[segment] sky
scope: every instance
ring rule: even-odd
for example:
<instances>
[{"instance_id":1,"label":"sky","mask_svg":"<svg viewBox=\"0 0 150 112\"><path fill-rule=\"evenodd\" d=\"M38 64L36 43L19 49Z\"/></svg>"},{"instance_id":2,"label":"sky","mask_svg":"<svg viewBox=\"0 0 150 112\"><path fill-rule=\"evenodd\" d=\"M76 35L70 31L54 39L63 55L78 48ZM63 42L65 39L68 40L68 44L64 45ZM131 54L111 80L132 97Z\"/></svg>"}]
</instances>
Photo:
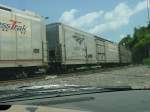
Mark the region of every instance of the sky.
<instances>
[{"instance_id":1,"label":"sky","mask_svg":"<svg viewBox=\"0 0 150 112\"><path fill-rule=\"evenodd\" d=\"M147 6L146 4L146 0L0 0L0 4L6 5L19 9L24 9L35 12L36 13L40 15L45 17L49 17L50 18L44 22L47 24L55 22L61 22L71 26L82 30L99 36L106 39L116 42L119 42L122 38L128 34L132 35L135 27L146 26L147 24L147 14L146 10Z\"/></svg>"}]
</instances>

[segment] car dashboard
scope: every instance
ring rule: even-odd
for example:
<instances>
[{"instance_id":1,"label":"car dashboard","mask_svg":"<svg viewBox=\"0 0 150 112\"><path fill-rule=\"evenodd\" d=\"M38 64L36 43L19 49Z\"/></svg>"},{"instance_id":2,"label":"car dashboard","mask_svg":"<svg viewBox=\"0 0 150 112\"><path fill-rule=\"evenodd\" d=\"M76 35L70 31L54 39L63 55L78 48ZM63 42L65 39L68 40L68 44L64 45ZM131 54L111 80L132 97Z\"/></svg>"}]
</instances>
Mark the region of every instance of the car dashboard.
<instances>
[{"instance_id":1,"label":"car dashboard","mask_svg":"<svg viewBox=\"0 0 150 112\"><path fill-rule=\"evenodd\" d=\"M28 100L20 101L22 100L15 102L11 102L11 104L15 104L8 109L3 112L18 112L15 110L25 110L28 112L73 112L118 112L146 112L150 111L150 90L134 90L132 91L128 91L108 92L100 93L86 94L78 95L59 97L60 96L53 98L47 98L49 97L42 99L42 98L34 100Z\"/></svg>"}]
</instances>

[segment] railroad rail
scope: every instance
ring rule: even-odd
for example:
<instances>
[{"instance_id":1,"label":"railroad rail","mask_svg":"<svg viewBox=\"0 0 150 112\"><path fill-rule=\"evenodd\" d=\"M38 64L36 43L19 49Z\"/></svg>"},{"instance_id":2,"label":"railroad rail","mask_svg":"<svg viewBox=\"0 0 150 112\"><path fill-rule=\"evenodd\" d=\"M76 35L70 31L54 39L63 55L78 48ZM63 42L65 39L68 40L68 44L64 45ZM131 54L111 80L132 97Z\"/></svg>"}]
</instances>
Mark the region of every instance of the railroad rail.
<instances>
[{"instance_id":1,"label":"railroad rail","mask_svg":"<svg viewBox=\"0 0 150 112\"><path fill-rule=\"evenodd\" d=\"M30 82L34 80L38 80L37 81L45 78L46 76L47 75L43 75L41 76L37 76L31 77L20 79L11 79L0 81L0 85L1 84L7 85L12 84L25 82Z\"/></svg>"},{"instance_id":2,"label":"railroad rail","mask_svg":"<svg viewBox=\"0 0 150 112\"><path fill-rule=\"evenodd\" d=\"M84 69L80 69L76 70L73 71L73 70L65 72L66 73L59 74L55 73L51 74L47 74L43 75L44 74L33 75L32 77L28 77L19 79L14 79L0 80L0 86L1 84L6 85L8 85L18 83L30 82L34 80L38 80L37 81L42 79L46 79L47 76L51 76L56 75L56 76L65 77L69 76L73 73L74 75L76 72L76 75L80 74L81 76L83 72L84 74L86 71L88 75L89 71L91 74L91 72L93 73L97 73L106 71L110 71L116 69L116 70L122 68L122 67L126 68L128 66L122 66L120 67L112 67L102 68L98 67L87 69L88 68Z\"/></svg>"}]
</instances>

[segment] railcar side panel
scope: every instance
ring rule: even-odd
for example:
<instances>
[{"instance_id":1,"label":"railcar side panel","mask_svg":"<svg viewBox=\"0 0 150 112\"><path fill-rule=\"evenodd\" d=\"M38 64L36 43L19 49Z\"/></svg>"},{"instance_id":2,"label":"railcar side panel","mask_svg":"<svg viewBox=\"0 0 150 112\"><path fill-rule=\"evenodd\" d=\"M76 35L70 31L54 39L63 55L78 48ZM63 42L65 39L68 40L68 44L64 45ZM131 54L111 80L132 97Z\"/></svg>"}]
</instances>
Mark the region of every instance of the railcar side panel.
<instances>
[{"instance_id":1,"label":"railcar side panel","mask_svg":"<svg viewBox=\"0 0 150 112\"><path fill-rule=\"evenodd\" d=\"M119 52L118 45L114 43L107 41L106 40L105 45L106 59L106 63L119 63Z\"/></svg>"},{"instance_id":2,"label":"railcar side panel","mask_svg":"<svg viewBox=\"0 0 150 112\"><path fill-rule=\"evenodd\" d=\"M80 33L82 32L76 31L73 29L63 25L62 27L63 29L62 28L63 34L63 39L64 43L62 43L63 46L61 47L64 47L64 51L65 55L64 53L65 56L62 56L66 59L62 59L64 60L63 63L64 64L86 64L86 44L85 40L86 42L84 35L82 34Z\"/></svg>"},{"instance_id":3,"label":"railcar side panel","mask_svg":"<svg viewBox=\"0 0 150 112\"><path fill-rule=\"evenodd\" d=\"M95 42L96 46L96 53L97 63L105 63L106 59L106 58L105 54L106 56L105 51L105 41L103 40L101 40L97 38L95 41L96 43Z\"/></svg>"},{"instance_id":4,"label":"railcar side panel","mask_svg":"<svg viewBox=\"0 0 150 112\"><path fill-rule=\"evenodd\" d=\"M96 53L96 48L95 41L95 37L91 35L86 35L85 39L86 41L86 52L87 64L97 64Z\"/></svg>"},{"instance_id":5,"label":"railcar side panel","mask_svg":"<svg viewBox=\"0 0 150 112\"><path fill-rule=\"evenodd\" d=\"M17 51L16 56L16 60L28 60L32 59L32 43L30 42L32 42L31 38L32 40L31 33L31 26L32 22L31 24L32 21L25 18L23 18L16 14L16 18L15 21L22 22L19 24L23 24L26 25L27 29L26 27L26 32L22 32L18 31L16 32L16 43L17 41L16 45L16 49ZM15 37L13 37L12 36L12 40L14 38L15 41ZM8 44L7 42L6 45Z\"/></svg>"},{"instance_id":6,"label":"railcar side panel","mask_svg":"<svg viewBox=\"0 0 150 112\"><path fill-rule=\"evenodd\" d=\"M61 47L62 55L62 64L68 65L83 64L96 64L96 52L95 39L93 35L89 34L84 32L68 26L63 24L59 24L59 38L60 42L62 49Z\"/></svg>"},{"instance_id":7,"label":"railcar side panel","mask_svg":"<svg viewBox=\"0 0 150 112\"><path fill-rule=\"evenodd\" d=\"M3 25L2 24L6 23L12 19L15 19L15 15L12 13L8 11L2 10L0 8L0 58L1 62L3 60L7 61L10 60L16 60L16 33L14 31L5 29Z\"/></svg>"}]
</instances>

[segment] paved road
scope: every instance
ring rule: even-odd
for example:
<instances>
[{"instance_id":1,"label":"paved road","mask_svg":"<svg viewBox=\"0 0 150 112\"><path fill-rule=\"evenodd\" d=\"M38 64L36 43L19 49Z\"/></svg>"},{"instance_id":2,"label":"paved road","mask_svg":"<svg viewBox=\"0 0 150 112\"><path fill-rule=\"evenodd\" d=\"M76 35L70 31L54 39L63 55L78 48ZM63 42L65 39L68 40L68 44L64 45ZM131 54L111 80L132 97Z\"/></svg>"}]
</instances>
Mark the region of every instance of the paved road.
<instances>
[{"instance_id":1,"label":"paved road","mask_svg":"<svg viewBox=\"0 0 150 112\"><path fill-rule=\"evenodd\" d=\"M44 77L46 78L37 81L35 80L27 82L29 83L24 82L20 83L20 82L16 84L4 85L1 84L0 86L0 90L7 89L14 89L21 86L33 86L52 85L73 85L82 85L101 86L107 86L126 85L130 85L134 87L150 87L150 67L141 65L136 66L130 65L131 66L121 67L111 68L103 70L102 69L96 70L89 70L87 71L67 74L60 76L55 75Z\"/></svg>"}]
</instances>

